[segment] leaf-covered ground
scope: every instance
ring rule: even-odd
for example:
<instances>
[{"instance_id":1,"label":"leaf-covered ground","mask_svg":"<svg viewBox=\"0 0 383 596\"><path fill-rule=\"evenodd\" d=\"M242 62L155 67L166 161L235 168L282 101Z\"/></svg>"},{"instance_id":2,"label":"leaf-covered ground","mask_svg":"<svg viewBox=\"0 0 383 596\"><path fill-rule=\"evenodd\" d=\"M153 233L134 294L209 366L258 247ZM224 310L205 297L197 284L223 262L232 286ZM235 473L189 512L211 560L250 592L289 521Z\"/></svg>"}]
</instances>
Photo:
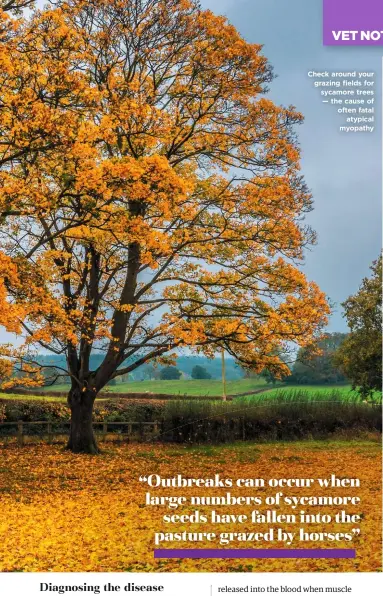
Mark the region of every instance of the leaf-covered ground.
<instances>
[{"instance_id":1,"label":"leaf-covered ground","mask_svg":"<svg viewBox=\"0 0 383 596\"><path fill-rule=\"evenodd\" d=\"M0 447L0 571L225 571L378 571L381 564L381 451L379 439L351 443L333 442L315 442L255 445L243 444L229 446L190 448L171 445L105 445L105 452L99 457L73 455L63 451L62 446L30 445L20 449L15 446ZM361 478L361 489L323 489L322 494L358 494L362 499L362 503L350 512L362 514L361 535L350 543L294 543L295 547L356 547L357 559L297 560L155 560L153 556L153 537L155 531L171 531L162 524L162 515L170 510L158 507L146 508L143 504L147 486L137 481L140 474L157 473L169 478L181 473L186 477L210 477L219 472L222 477L243 478L308 478L327 477L332 473L339 477ZM195 531L255 531L266 531L266 526L211 526L206 524L191 528ZM152 489L152 494L222 494L226 491L200 489ZM248 495L274 493L273 489L233 489L232 494ZM270 546L264 543L232 543L231 548L260 548ZM225 507L228 513L248 513L256 507ZM287 489L290 495L313 494L312 490ZM194 547L190 544L173 543L163 547ZM311 524L310 531L323 531L324 525ZM320 508L324 513L331 513L330 509ZM343 525L337 531L346 531Z\"/></svg>"}]
</instances>

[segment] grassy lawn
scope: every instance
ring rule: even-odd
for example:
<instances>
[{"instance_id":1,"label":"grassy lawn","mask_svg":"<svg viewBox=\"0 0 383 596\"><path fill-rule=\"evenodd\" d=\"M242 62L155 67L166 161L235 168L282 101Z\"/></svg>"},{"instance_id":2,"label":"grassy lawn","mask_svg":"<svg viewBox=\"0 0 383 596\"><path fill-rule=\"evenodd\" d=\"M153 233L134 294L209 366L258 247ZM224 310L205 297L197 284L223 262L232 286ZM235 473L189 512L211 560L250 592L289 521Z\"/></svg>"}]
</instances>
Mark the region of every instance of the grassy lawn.
<instances>
[{"instance_id":1,"label":"grassy lawn","mask_svg":"<svg viewBox=\"0 0 383 596\"><path fill-rule=\"evenodd\" d=\"M335 391L339 392L343 394L347 394L352 391L351 385L285 385L283 389L285 390L289 390L293 391L300 390L310 393L327 392ZM278 388L272 392L278 391Z\"/></svg>"},{"instance_id":2,"label":"grassy lawn","mask_svg":"<svg viewBox=\"0 0 383 596\"><path fill-rule=\"evenodd\" d=\"M305 441L292 443L262 444L238 443L219 447L139 444L105 445L105 452L98 457L73 455L58 446L32 445L23 448L1 446L0 485L0 571L52 572L150 572L154 571L171 572L358 572L379 571L381 566L381 453L380 436L371 436L367 441ZM147 474L155 473L169 479L179 474L187 478L214 478L215 473L224 478L264 478L328 478L332 473L339 478L360 478L361 487L357 489L334 488L325 490L297 488L283 489L284 494L294 496L331 495L335 496L356 495L362 499L359 505L346 507L349 513L362 515L361 534L350 541L295 542L285 548L356 548L356 559L265 559L261 560L237 559L199 560L153 559L155 532L214 532L217 538L208 543L208 548L282 548L281 543L235 541L225 546L218 541L220 532L267 532L270 526L264 523L212 524L210 520L211 509L203 505L197 508L209 518L205 524L163 524L163 514L192 513L196 508L190 505L174 510L159 506L145 507L145 493L149 490L157 496L226 495L227 489L164 488L150 489L138 480L143 471ZM348 532L351 526L332 522L326 525L314 522L305 528L311 532ZM267 488L233 488L229 492L236 496L259 495L262 499L278 490ZM268 505L219 507L219 512L251 515L251 510L267 511ZM180 542L161 542L161 548L202 548L207 544ZM335 514L340 508L330 506L314 507L304 506L309 513ZM296 532L301 524L283 524L285 531ZM291 508L283 503L277 513L292 513Z\"/></svg>"},{"instance_id":3,"label":"grassy lawn","mask_svg":"<svg viewBox=\"0 0 383 596\"><path fill-rule=\"evenodd\" d=\"M26 395L7 393L0 393L0 400L10 400L27 401L25 400L32 401L37 401L60 402L66 402L66 397L53 397L48 395L43 397L34 395Z\"/></svg>"},{"instance_id":4,"label":"grassy lawn","mask_svg":"<svg viewBox=\"0 0 383 596\"><path fill-rule=\"evenodd\" d=\"M351 385L295 385L285 385L274 388L258 379L241 379L227 382L227 394L232 395L254 391L256 395L240 398L246 401L256 399L268 399L282 396L286 399L296 397L298 391L303 399L322 399L330 398L332 393L336 392L338 398L341 397L346 401L358 398L359 394L351 389ZM194 380L160 381L147 381L123 383L108 387L107 391L114 395L121 393L163 393L167 394L199 396L222 395L222 382L218 380ZM23 395L4 393L0 393L0 399L25 400L40 400L56 402L66 402L66 397L53 397L48 394L53 391L68 392L69 385L55 385L54 387L40 388L46 393L46 397L31 395ZM381 398L381 393L375 391L374 398Z\"/></svg>"},{"instance_id":5,"label":"grassy lawn","mask_svg":"<svg viewBox=\"0 0 383 596\"><path fill-rule=\"evenodd\" d=\"M62 403L67 403L67 397L61 397L49 396L48 391L46 396L28 394L26 395L20 394L4 393L0 392L0 400L23 401L34 401L38 402L45 401L43 402ZM98 398L96 402L104 402L108 398ZM64 389L60 389L60 391L67 391L68 387L63 385ZM50 388L51 392L53 390Z\"/></svg>"},{"instance_id":6,"label":"grassy lawn","mask_svg":"<svg viewBox=\"0 0 383 596\"><path fill-rule=\"evenodd\" d=\"M332 386L326 385L285 385L281 387L272 388L269 384L267 388L267 397L275 397L282 394L286 396L290 394L293 395L297 392L304 392L306 396L310 398L327 396L333 392L335 392L345 397L352 395L357 396L357 392L352 391L351 385L336 385Z\"/></svg>"},{"instance_id":7,"label":"grassy lawn","mask_svg":"<svg viewBox=\"0 0 383 596\"><path fill-rule=\"evenodd\" d=\"M222 380L190 380L168 381L157 380L159 381L147 381L124 383L108 387L109 390L115 392L146 392L195 395L222 395ZM241 379L226 382L226 388L227 394L233 394L262 389L267 387L266 383L262 380L256 379Z\"/></svg>"},{"instance_id":8,"label":"grassy lawn","mask_svg":"<svg viewBox=\"0 0 383 596\"><path fill-rule=\"evenodd\" d=\"M164 393L180 395L222 395L222 380L180 380L165 381L161 380L149 381L140 381L124 383L120 383L107 387L107 390L114 393ZM241 379L226 382L226 389L228 394L233 394L262 389L267 388L267 384L263 380L255 379ZM54 387L46 388L45 392L53 391L68 391L68 385L55 385Z\"/></svg>"},{"instance_id":9,"label":"grassy lawn","mask_svg":"<svg viewBox=\"0 0 383 596\"><path fill-rule=\"evenodd\" d=\"M298 394L305 399L310 399L314 400L323 399L330 399L332 395L336 395L337 399L341 397L344 401L351 401L357 399L361 399L359 393L353 390L351 385L298 385L285 385L283 387L272 389L265 394L265 397L270 398L282 397L287 398L290 396L294 399ZM381 392L376 391L373 395L374 400L380 398L381 400ZM243 399L260 399L260 394L253 397L251 396Z\"/></svg>"}]
</instances>

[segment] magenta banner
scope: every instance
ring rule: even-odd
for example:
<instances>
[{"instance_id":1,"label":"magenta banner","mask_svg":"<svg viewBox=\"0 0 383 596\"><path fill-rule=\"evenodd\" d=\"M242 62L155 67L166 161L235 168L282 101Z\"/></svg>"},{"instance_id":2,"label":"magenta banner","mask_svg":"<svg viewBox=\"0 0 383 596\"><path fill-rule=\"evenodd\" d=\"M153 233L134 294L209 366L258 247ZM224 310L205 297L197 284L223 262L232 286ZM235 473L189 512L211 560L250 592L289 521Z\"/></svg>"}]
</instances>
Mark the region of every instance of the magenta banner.
<instances>
[{"instance_id":1,"label":"magenta banner","mask_svg":"<svg viewBox=\"0 0 383 596\"><path fill-rule=\"evenodd\" d=\"M323 0L323 45L383 45L383 0Z\"/></svg>"}]
</instances>

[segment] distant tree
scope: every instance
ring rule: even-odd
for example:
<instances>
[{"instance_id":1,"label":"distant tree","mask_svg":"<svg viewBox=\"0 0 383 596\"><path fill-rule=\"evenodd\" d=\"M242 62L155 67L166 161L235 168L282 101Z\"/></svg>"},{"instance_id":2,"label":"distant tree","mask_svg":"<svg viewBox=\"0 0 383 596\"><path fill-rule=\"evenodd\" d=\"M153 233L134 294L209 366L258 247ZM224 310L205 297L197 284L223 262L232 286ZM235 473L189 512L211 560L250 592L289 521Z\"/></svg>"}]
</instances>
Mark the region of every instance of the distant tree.
<instances>
[{"instance_id":1,"label":"distant tree","mask_svg":"<svg viewBox=\"0 0 383 596\"><path fill-rule=\"evenodd\" d=\"M279 382L284 381L289 374L291 374L290 369L288 362L291 357L289 350L287 348L284 350L278 349L274 349L269 356L268 363L258 376L259 378L263 378L267 384L275 385L279 380ZM282 361L286 366L286 371L282 375L276 365L276 361Z\"/></svg>"},{"instance_id":2,"label":"distant tree","mask_svg":"<svg viewBox=\"0 0 383 596\"><path fill-rule=\"evenodd\" d=\"M298 384L335 384L344 382L347 380L345 375L334 361L334 355L336 351L347 338L347 334L341 333L329 333L323 338L309 347L300 349L292 369L292 374L285 380L289 383Z\"/></svg>"},{"instance_id":3,"label":"distant tree","mask_svg":"<svg viewBox=\"0 0 383 596\"><path fill-rule=\"evenodd\" d=\"M272 372L267 369L264 369L261 374L260 376L265 380L267 384L270 384L275 385L278 379L276 377Z\"/></svg>"},{"instance_id":4,"label":"distant tree","mask_svg":"<svg viewBox=\"0 0 383 596\"><path fill-rule=\"evenodd\" d=\"M260 376L259 373L249 369L244 368L242 369L244 378L249 379L257 378Z\"/></svg>"},{"instance_id":5,"label":"distant tree","mask_svg":"<svg viewBox=\"0 0 383 596\"><path fill-rule=\"evenodd\" d=\"M211 379L211 375L206 369L206 368L200 365L197 365L193 367L191 375L193 379Z\"/></svg>"},{"instance_id":6,"label":"distant tree","mask_svg":"<svg viewBox=\"0 0 383 596\"><path fill-rule=\"evenodd\" d=\"M157 368L153 365L151 363L147 363L147 364L142 365L138 370L136 377L137 379L142 381L147 380L151 380L157 378L159 378L159 372Z\"/></svg>"},{"instance_id":7,"label":"distant tree","mask_svg":"<svg viewBox=\"0 0 383 596\"><path fill-rule=\"evenodd\" d=\"M336 352L334 360L344 373L352 382L353 388L357 388L362 395L367 396L372 394L374 390L381 390L382 386L382 256L370 266L372 276L363 280L358 292L354 295L349 297L342 305L345 311L344 315L346 318L351 331L349 335Z\"/></svg>"},{"instance_id":8,"label":"distant tree","mask_svg":"<svg viewBox=\"0 0 383 596\"><path fill-rule=\"evenodd\" d=\"M179 370L174 366L169 366L161 369L161 371L160 376L161 380L179 380L182 374L180 370Z\"/></svg>"}]
</instances>

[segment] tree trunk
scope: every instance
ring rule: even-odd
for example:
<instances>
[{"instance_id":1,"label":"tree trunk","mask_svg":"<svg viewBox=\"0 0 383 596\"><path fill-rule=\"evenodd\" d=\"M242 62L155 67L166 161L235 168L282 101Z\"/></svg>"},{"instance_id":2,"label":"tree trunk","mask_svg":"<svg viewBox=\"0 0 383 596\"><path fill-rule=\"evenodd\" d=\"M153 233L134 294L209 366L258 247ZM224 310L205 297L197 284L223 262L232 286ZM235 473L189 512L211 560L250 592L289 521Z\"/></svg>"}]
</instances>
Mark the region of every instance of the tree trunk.
<instances>
[{"instance_id":1,"label":"tree trunk","mask_svg":"<svg viewBox=\"0 0 383 596\"><path fill-rule=\"evenodd\" d=\"M71 419L70 434L67 446L68 449L75 453L97 454L99 451L93 431L92 423L93 407L95 396L94 392L85 391L81 392L79 388L73 388L68 395L68 401L71 411Z\"/></svg>"}]
</instances>

